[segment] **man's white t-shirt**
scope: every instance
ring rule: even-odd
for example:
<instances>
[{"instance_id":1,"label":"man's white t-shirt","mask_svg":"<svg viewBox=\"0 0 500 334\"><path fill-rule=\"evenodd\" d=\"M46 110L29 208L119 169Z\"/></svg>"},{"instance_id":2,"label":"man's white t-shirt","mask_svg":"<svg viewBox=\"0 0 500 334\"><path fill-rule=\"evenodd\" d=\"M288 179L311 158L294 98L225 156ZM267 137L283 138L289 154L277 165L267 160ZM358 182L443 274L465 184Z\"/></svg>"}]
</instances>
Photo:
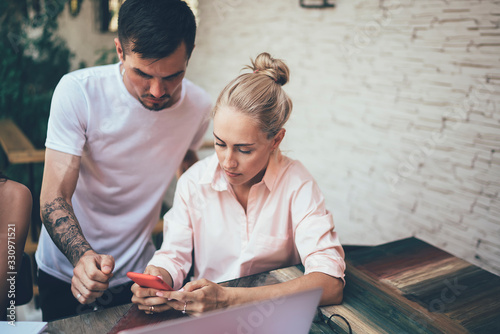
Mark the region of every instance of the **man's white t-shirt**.
<instances>
[{"instance_id":1,"label":"man's white t-shirt","mask_svg":"<svg viewBox=\"0 0 500 334\"><path fill-rule=\"evenodd\" d=\"M127 91L119 71L119 63L80 70L65 75L57 86L53 96L47 134L46 147L55 150L82 157L79 177L72 201L74 211L86 239L97 253L113 255L115 262L114 276L109 285L114 286L127 282L126 272L131 271L142 272L156 249L151 240L151 232L158 220L163 196L168 186L188 149L196 150L201 144L208 125L211 102L207 93L185 78L182 83L182 90L180 100L171 107L160 111L151 111L145 108ZM74 268L53 242L44 227L40 237L36 258L39 268L50 275L70 283Z\"/></svg>"}]
</instances>

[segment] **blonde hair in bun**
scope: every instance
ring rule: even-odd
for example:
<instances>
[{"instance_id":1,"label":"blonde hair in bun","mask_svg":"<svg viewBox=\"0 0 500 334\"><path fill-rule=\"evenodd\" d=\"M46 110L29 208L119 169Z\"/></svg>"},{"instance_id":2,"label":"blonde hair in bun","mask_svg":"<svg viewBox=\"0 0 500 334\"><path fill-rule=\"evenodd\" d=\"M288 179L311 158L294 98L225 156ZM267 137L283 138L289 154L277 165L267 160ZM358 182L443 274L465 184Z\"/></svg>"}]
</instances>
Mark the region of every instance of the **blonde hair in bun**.
<instances>
[{"instance_id":1,"label":"blonde hair in bun","mask_svg":"<svg viewBox=\"0 0 500 334\"><path fill-rule=\"evenodd\" d=\"M254 61L251 61L251 66L245 66L253 72L241 74L227 85L220 94L214 107L212 114L214 116L219 108L224 107L230 107L249 116L255 120L263 132L267 134L268 139L272 138L281 130L288 119L292 110L292 101L281 87L289 81L289 67L280 59L272 58L269 53L264 52L258 55Z\"/></svg>"}]
</instances>

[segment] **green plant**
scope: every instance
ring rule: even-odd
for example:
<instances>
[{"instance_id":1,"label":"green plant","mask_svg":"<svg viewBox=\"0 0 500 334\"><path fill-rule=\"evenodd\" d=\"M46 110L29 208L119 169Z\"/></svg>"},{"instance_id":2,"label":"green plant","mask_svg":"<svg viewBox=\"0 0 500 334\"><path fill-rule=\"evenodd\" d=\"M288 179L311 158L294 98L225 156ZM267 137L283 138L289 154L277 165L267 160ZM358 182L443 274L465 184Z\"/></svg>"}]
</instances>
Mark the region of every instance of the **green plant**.
<instances>
[{"instance_id":1,"label":"green plant","mask_svg":"<svg viewBox=\"0 0 500 334\"><path fill-rule=\"evenodd\" d=\"M112 48L103 48L96 51L96 52L99 56L94 65L98 66L99 65L104 65L117 63L119 60L116 51L115 47L110 47Z\"/></svg>"},{"instance_id":2,"label":"green plant","mask_svg":"<svg viewBox=\"0 0 500 334\"><path fill-rule=\"evenodd\" d=\"M71 54L63 41L54 34L57 29L57 17L64 7L66 0L43 1L43 7L38 10L28 10L28 4L32 3L25 0L2 0L0 4L0 25L1 29L0 42L0 118L11 118L23 131L37 148L43 148L46 134L51 98L55 87L62 76L69 71ZM3 155L0 166L8 176L24 184L28 184L28 167L21 165L8 165ZM39 163L35 169L35 190L39 189L41 181L43 166Z\"/></svg>"}]
</instances>

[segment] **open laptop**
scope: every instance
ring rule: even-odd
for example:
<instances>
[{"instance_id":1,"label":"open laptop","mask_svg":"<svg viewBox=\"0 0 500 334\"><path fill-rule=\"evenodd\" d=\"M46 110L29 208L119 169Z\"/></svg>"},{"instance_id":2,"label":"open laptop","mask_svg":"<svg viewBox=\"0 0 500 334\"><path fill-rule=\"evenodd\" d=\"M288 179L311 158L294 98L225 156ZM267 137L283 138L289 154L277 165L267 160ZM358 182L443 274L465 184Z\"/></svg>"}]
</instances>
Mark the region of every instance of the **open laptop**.
<instances>
[{"instance_id":1,"label":"open laptop","mask_svg":"<svg viewBox=\"0 0 500 334\"><path fill-rule=\"evenodd\" d=\"M271 299L253 303L231 307L226 309L207 312L197 317L183 318L152 325L121 331L120 334L191 334L195 333L214 334L274 334L278 333L297 334L308 334L322 293L322 288L317 288L285 296L275 299Z\"/></svg>"}]
</instances>

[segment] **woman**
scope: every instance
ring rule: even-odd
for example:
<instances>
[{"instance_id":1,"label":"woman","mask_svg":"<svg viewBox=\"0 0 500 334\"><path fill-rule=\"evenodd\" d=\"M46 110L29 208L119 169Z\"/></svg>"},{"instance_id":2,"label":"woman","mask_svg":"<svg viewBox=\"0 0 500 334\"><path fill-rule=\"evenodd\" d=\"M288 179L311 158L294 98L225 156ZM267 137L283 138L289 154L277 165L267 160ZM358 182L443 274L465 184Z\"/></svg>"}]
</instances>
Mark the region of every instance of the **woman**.
<instances>
[{"instance_id":1,"label":"woman","mask_svg":"<svg viewBox=\"0 0 500 334\"><path fill-rule=\"evenodd\" d=\"M317 287L323 287L321 305L341 303L344 283L344 253L336 235L331 214L324 208L324 199L316 183L300 162L289 159L280 153L279 146L285 135L284 125L290 115L292 103L281 86L288 82L289 70L283 61L262 52L251 65L252 73L242 74L226 86L220 95L213 110L215 150L216 154L196 164L179 179L173 206L164 219L164 241L144 272L159 277L179 291L170 292L132 286L133 302L148 313L159 312L172 308L193 314L243 303L280 296ZM283 283L270 286L250 288L236 288L222 287L214 283L300 263L305 265L305 276ZM194 250L194 280L181 287L191 265L193 246Z\"/></svg>"},{"instance_id":2,"label":"woman","mask_svg":"<svg viewBox=\"0 0 500 334\"><path fill-rule=\"evenodd\" d=\"M8 272L16 272L20 269L20 265L28 232L31 219L32 199L31 193L27 187L14 181L10 180L0 171L0 265L0 321L7 321L7 309L15 299L11 298L14 294L10 293L10 281L6 280L12 277Z\"/></svg>"}]
</instances>

